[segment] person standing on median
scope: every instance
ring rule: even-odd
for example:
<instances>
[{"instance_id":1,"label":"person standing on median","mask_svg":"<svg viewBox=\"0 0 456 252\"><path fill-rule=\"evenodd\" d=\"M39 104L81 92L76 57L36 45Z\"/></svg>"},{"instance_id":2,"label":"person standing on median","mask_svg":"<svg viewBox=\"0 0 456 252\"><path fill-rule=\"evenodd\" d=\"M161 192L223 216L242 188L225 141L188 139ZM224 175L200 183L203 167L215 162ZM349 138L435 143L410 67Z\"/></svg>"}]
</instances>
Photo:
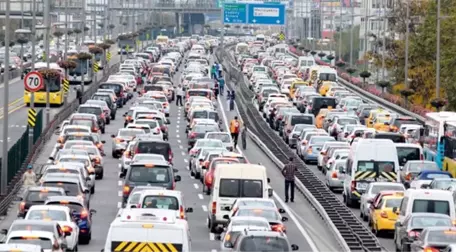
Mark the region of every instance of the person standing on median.
<instances>
[{"instance_id":1,"label":"person standing on median","mask_svg":"<svg viewBox=\"0 0 456 252\"><path fill-rule=\"evenodd\" d=\"M286 203L290 199L291 202L294 202L294 198L295 180L295 172L297 171L297 167L293 162L293 157L289 157L289 161L284 167L282 170L282 173L285 177L285 201ZM289 195L289 189L290 191L290 198Z\"/></svg>"},{"instance_id":2,"label":"person standing on median","mask_svg":"<svg viewBox=\"0 0 456 252\"><path fill-rule=\"evenodd\" d=\"M27 171L24 173L23 178L23 183L24 187L28 188L28 187L32 186L36 186L36 183L37 179L36 175L33 170L33 167L30 163L27 167Z\"/></svg>"},{"instance_id":3,"label":"person standing on median","mask_svg":"<svg viewBox=\"0 0 456 252\"><path fill-rule=\"evenodd\" d=\"M185 96L185 93L183 87L180 85L178 85L176 97L177 97L176 100L176 106L183 106L183 105L182 101L184 96Z\"/></svg>"}]
</instances>

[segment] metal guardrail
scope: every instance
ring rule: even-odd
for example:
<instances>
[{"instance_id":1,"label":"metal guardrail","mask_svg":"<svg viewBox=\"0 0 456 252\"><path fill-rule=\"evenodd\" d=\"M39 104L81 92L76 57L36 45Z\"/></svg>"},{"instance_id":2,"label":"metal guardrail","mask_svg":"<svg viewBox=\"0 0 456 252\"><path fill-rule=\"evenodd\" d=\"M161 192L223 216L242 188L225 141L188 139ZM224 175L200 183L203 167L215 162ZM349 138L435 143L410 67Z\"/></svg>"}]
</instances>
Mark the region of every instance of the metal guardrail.
<instances>
[{"instance_id":1,"label":"metal guardrail","mask_svg":"<svg viewBox=\"0 0 456 252\"><path fill-rule=\"evenodd\" d=\"M338 83L342 85L351 91L352 91L365 98L371 102L378 104L389 110L393 112L399 113L403 115L412 117L417 119L420 123L424 123L426 119L423 117L419 115L401 107L384 99L373 94L361 88L356 85L349 82L340 77L338 79ZM287 53L296 58L300 57L299 56L291 52Z\"/></svg>"},{"instance_id":2,"label":"metal guardrail","mask_svg":"<svg viewBox=\"0 0 456 252\"><path fill-rule=\"evenodd\" d=\"M75 100L66 105L56 114L54 118L49 124L43 131L41 135L38 139L29 153L19 172L15 175L13 179L8 186L8 193L5 195L0 197L0 215L6 215L11 203L15 200L16 196L22 187L23 182L22 175L25 171L27 164L34 163L37 159L41 151L45 145L51 138L53 134L57 127L75 111L76 111L79 105L79 101L76 98ZM83 97L83 103L87 100L97 91L98 87L98 83L106 81L109 75L117 72L119 67L120 63L112 65L100 81L97 83L92 84L90 88L85 91ZM36 169L41 169L41 166L37 166Z\"/></svg>"},{"instance_id":3,"label":"metal guardrail","mask_svg":"<svg viewBox=\"0 0 456 252\"><path fill-rule=\"evenodd\" d=\"M236 86L232 86L230 81L226 81L228 85L237 92L239 98L235 101L241 117L250 130L249 133L254 141L260 143L269 143L267 147L263 144L259 145L268 151L266 151L273 161L275 160L278 168L281 169L284 163L288 162L288 157L294 157L294 163L298 166L297 179L297 188L315 208L326 223L336 239L341 238L339 242L340 245L345 251L347 248L351 251L383 251L377 239L358 219L349 208L344 205L326 186L304 163L280 138L264 121L252 102L254 96L253 92L249 89L244 81L244 77L242 73L228 61L231 56L223 49L219 49L216 54L217 58L223 65L227 76Z\"/></svg>"}]
</instances>

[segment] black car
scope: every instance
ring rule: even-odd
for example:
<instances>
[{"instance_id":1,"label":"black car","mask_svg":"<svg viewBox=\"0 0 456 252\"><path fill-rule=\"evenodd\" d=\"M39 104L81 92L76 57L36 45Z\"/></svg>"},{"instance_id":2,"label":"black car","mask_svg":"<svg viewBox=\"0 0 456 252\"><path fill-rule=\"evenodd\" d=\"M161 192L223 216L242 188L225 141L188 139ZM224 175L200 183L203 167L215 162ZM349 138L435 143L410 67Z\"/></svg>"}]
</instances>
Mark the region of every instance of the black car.
<instances>
[{"instance_id":1,"label":"black car","mask_svg":"<svg viewBox=\"0 0 456 252\"><path fill-rule=\"evenodd\" d=\"M119 83L111 82L104 82L100 84L99 88L102 89L110 89L115 91L117 99L116 101L117 107L121 108L126 104L127 100L126 98L125 100L124 94L125 92L123 84Z\"/></svg>"},{"instance_id":2,"label":"black car","mask_svg":"<svg viewBox=\"0 0 456 252\"><path fill-rule=\"evenodd\" d=\"M20 202L18 212L18 217L25 217L30 207L34 205L41 205L51 196L65 196L66 194L64 189L60 187L50 187L36 186L28 187L24 193L22 197L19 197Z\"/></svg>"},{"instance_id":3,"label":"black car","mask_svg":"<svg viewBox=\"0 0 456 252\"><path fill-rule=\"evenodd\" d=\"M163 187L164 189L175 190L175 183L181 180L180 176L174 174L178 172L178 170L171 167L168 162L155 160L152 163L146 160L147 161L139 161L131 164L126 174L120 174L120 177L124 179L122 198L122 203L125 204L126 203L131 192L135 186L148 186Z\"/></svg>"},{"instance_id":4,"label":"black car","mask_svg":"<svg viewBox=\"0 0 456 252\"><path fill-rule=\"evenodd\" d=\"M106 102L108 106L111 111L111 116L113 120L114 118L115 120L115 116L117 109L117 104L113 102L110 96L106 93L107 94L96 93L89 99L94 100L101 100ZM113 116L114 114L114 117L112 117Z\"/></svg>"},{"instance_id":5,"label":"black car","mask_svg":"<svg viewBox=\"0 0 456 252\"><path fill-rule=\"evenodd\" d=\"M100 129L103 134L105 133L105 129L107 120L101 107L99 106L83 104L84 105L80 105L78 109L78 113L92 114L97 116L97 119L98 125Z\"/></svg>"}]
</instances>

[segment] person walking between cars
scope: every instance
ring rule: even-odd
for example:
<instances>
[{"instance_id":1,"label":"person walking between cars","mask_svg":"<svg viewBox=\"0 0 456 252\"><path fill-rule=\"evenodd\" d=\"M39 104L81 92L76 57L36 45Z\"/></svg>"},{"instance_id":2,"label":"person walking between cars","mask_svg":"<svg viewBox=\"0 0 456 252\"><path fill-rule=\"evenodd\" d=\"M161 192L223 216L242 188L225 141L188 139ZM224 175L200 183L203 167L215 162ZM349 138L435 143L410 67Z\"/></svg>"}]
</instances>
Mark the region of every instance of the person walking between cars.
<instances>
[{"instance_id":1,"label":"person walking between cars","mask_svg":"<svg viewBox=\"0 0 456 252\"><path fill-rule=\"evenodd\" d=\"M238 118L236 115L232 121L231 119L230 125L230 129L231 137L233 140L234 144L234 148L238 147L237 146L239 133L240 133L241 123L238 119Z\"/></svg>"},{"instance_id":2,"label":"person walking between cars","mask_svg":"<svg viewBox=\"0 0 456 252\"><path fill-rule=\"evenodd\" d=\"M297 171L297 167L293 162L293 157L289 157L289 161L284 167L282 170L282 173L285 177L285 201L286 203L290 199L291 202L294 202L294 198L295 180L295 172ZM290 192L290 196L289 198L289 194Z\"/></svg>"},{"instance_id":3,"label":"person walking between cars","mask_svg":"<svg viewBox=\"0 0 456 252\"><path fill-rule=\"evenodd\" d=\"M180 85L178 85L178 87L176 97L177 97L176 100L176 106L183 106L182 101L185 94L183 87Z\"/></svg>"},{"instance_id":4,"label":"person walking between cars","mask_svg":"<svg viewBox=\"0 0 456 252\"><path fill-rule=\"evenodd\" d=\"M245 125L241 133L242 146L243 150L246 150L247 140L246 141L247 133L247 126Z\"/></svg>"},{"instance_id":5,"label":"person walking between cars","mask_svg":"<svg viewBox=\"0 0 456 252\"><path fill-rule=\"evenodd\" d=\"M220 71L218 80L219 86L219 92L222 97L223 95L225 83L225 80L221 72Z\"/></svg>"},{"instance_id":6,"label":"person walking between cars","mask_svg":"<svg viewBox=\"0 0 456 252\"><path fill-rule=\"evenodd\" d=\"M33 170L33 167L30 163L27 167L27 171L24 173L23 178L23 183L24 187L28 188L28 187L32 186L36 186L36 182L37 180L36 175Z\"/></svg>"},{"instance_id":7,"label":"person walking between cars","mask_svg":"<svg viewBox=\"0 0 456 252\"><path fill-rule=\"evenodd\" d=\"M82 89L81 87L77 87L76 90L76 96L78 100L80 105L82 104L82 100L83 94Z\"/></svg>"},{"instance_id":8,"label":"person walking between cars","mask_svg":"<svg viewBox=\"0 0 456 252\"><path fill-rule=\"evenodd\" d=\"M217 73L216 67L216 63L214 63L211 68L211 77L212 79L216 79L216 71Z\"/></svg>"},{"instance_id":9,"label":"person walking between cars","mask_svg":"<svg viewBox=\"0 0 456 252\"><path fill-rule=\"evenodd\" d=\"M230 97L229 104L230 111L233 111L234 110L235 100L235 91L233 91L235 90L231 91Z\"/></svg>"}]
</instances>

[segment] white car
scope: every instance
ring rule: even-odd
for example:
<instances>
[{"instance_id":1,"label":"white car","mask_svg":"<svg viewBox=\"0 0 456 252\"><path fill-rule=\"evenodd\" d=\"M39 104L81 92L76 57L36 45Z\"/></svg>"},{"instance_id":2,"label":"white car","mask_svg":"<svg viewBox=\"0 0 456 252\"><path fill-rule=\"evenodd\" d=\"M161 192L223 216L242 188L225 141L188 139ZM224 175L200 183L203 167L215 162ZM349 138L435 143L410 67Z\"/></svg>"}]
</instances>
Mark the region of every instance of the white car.
<instances>
[{"instance_id":1,"label":"white car","mask_svg":"<svg viewBox=\"0 0 456 252\"><path fill-rule=\"evenodd\" d=\"M57 221L67 235L66 234L66 239L68 246L68 250L77 251L77 246L79 238L79 229L78 225L74 222L72 217L70 208L66 206L54 205L33 205L29 210L26 215L24 219L27 220L48 220Z\"/></svg>"},{"instance_id":2,"label":"white car","mask_svg":"<svg viewBox=\"0 0 456 252\"><path fill-rule=\"evenodd\" d=\"M65 243L59 244L57 239L52 232L44 231L12 231L8 236L7 241L6 239L6 244L24 244L39 245L44 252L63 252L69 249ZM58 245L58 248L54 248L54 244Z\"/></svg>"},{"instance_id":3,"label":"white car","mask_svg":"<svg viewBox=\"0 0 456 252\"><path fill-rule=\"evenodd\" d=\"M228 151L234 151L234 144L232 140L231 136L229 132L209 132L205 135L204 139L216 139L221 140Z\"/></svg>"}]
</instances>

